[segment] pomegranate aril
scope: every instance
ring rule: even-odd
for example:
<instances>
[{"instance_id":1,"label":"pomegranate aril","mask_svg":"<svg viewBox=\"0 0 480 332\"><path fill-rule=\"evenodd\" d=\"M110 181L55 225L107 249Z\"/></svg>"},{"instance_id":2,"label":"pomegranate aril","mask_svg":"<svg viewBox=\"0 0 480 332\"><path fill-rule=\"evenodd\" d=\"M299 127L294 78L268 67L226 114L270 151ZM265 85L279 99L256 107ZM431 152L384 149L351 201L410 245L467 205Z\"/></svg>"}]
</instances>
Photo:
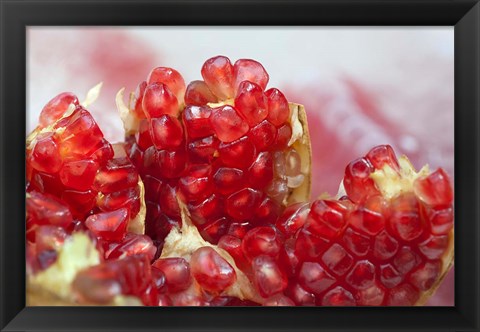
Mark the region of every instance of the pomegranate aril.
<instances>
[{"instance_id":1,"label":"pomegranate aril","mask_svg":"<svg viewBox=\"0 0 480 332\"><path fill-rule=\"evenodd\" d=\"M111 193L137 185L138 179L138 174L133 165L127 157L120 157L109 160L105 166L98 171L93 186L96 190L106 194L107 193Z\"/></svg>"},{"instance_id":2,"label":"pomegranate aril","mask_svg":"<svg viewBox=\"0 0 480 332\"><path fill-rule=\"evenodd\" d=\"M154 83L148 85L145 90L142 102L142 106L146 117L149 119L153 118L157 118L163 115L169 115L176 118L179 114L179 104L177 98L164 83Z\"/></svg>"},{"instance_id":3,"label":"pomegranate aril","mask_svg":"<svg viewBox=\"0 0 480 332\"><path fill-rule=\"evenodd\" d=\"M322 261L328 269L337 275L341 276L348 272L352 266L354 262L352 256L348 254L348 253L340 244L334 243L322 256Z\"/></svg>"},{"instance_id":4,"label":"pomegranate aril","mask_svg":"<svg viewBox=\"0 0 480 332\"><path fill-rule=\"evenodd\" d=\"M153 69L152 69L148 76L147 81L148 84L161 83L165 84L168 88L176 97L180 104L183 102L185 91L185 82L182 76L179 72L174 69L166 67L158 67Z\"/></svg>"},{"instance_id":5,"label":"pomegranate aril","mask_svg":"<svg viewBox=\"0 0 480 332\"><path fill-rule=\"evenodd\" d=\"M254 127L265 119L268 114L267 103L267 99L263 92L262 88L256 84L248 81L244 81L239 85L235 99L235 104L236 108L242 115L249 125L250 127ZM268 132L266 136L273 136L273 138L269 137L269 140L274 141L273 127L269 130L262 126L254 130L259 135L261 131L264 135Z\"/></svg>"},{"instance_id":6,"label":"pomegranate aril","mask_svg":"<svg viewBox=\"0 0 480 332\"><path fill-rule=\"evenodd\" d=\"M332 239L338 235L345 225L344 215L345 207L338 202L325 200L317 200L312 205L306 221L306 225L305 226L309 231L318 236L327 239Z\"/></svg>"},{"instance_id":7,"label":"pomegranate aril","mask_svg":"<svg viewBox=\"0 0 480 332\"><path fill-rule=\"evenodd\" d=\"M252 268L254 284L256 288L261 296L266 298L278 293L284 291L288 284L288 281L286 276L277 265L272 257L264 255L261 255L254 258L252 262Z\"/></svg>"},{"instance_id":8,"label":"pomegranate aril","mask_svg":"<svg viewBox=\"0 0 480 332\"><path fill-rule=\"evenodd\" d=\"M425 263L421 265L409 275L409 282L418 289L422 291L425 291L431 288L437 280L440 275L442 265L441 261L438 260L434 261L430 261Z\"/></svg>"},{"instance_id":9,"label":"pomegranate aril","mask_svg":"<svg viewBox=\"0 0 480 332\"><path fill-rule=\"evenodd\" d=\"M255 211L254 218L249 221L256 225L265 225L274 224L278 218L281 212L282 208L279 204L271 199L267 196L265 196L261 203L260 203Z\"/></svg>"},{"instance_id":10,"label":"pomegranate aril","mask_svg":"<svg viewBox=\"0 0 480 332\"><path fill-rule=\"evenodd\" d=\"M251 165L248 170L249 179L249 183L252 188L261 189L265 188L272 180L274 176L273 163L272 157L271 153L267 152L260 152L255 160Z\"/></svg>"},{"instance_id":11,"label":"pomegranate aril","mask_svg":"<svg viewBox=\"0 0 480 332\"><path fill-rule=\"evenodd\" d=\"M453 209L454 208L450 207L442 210L427 209L427 213L430 224L432 234L438 235L447 234L449 233L453 226Z\"/></svg>"},{"instance_id":12,"label":"pomegranate aril","mask_svg":"<svg viewBox=\"0 0 480 332\"><path fill-rule=\"evenodd\" d=\"M367 260L361 260L356 263L348 274L345 279L346 283L351 287L358 290L363 290L369 288L374 284L375 278L375 267L372 263Z\"/></svg>"},{"instance_id":13,"label":"pomegranate aril","mask_svg":"<svg viewBox=\"0 0 480 332\"><path fill-rule=\"evenodd\" d=\"M217 195L214 194L199 203L192 203L188 204L188 208L191 214L192 220L197 226L205 224L206 222L215 220L221 217L223 210L223 206L222 202Z\"/></svg>"},{"instance_id":14,"label":"pomegranate aril","mask_svg":"<svg viewBox=\"0 0 480 332\"><path fill-rule=\"evenodd\" d=\"M287 100L281 91L275 88L272 88L264 92L267 98L268 108L268 114L267 118L269 122L278 127L284 124L288 120L290 113L288 102Z\"/></svg>"},{"instance_id":15,"label":"pomegranate aril","mask_svg":"<svg viewBox=\"0 0 480 332\"><path fill-rule=\"evenodd\" d=\"M293 282L294 283L289 283L289 284L285 292L285 294L297 304L297 305L302 306L315 306L316 302L316 298L315 295L307 291L303 288L297 283Z\"/></svg>"},{"instance_id":16,"label":"pomegranate aril","mask_svg":"<svg viewBox=\"0 0 480 332\"><path fill-rule=\"evenodd\" d=\"M282 205L284 205L289 192L289 189L286 180L277 178L274 178L271 183L267 186L266 191L267 195L276 202Z\"/></svg>"},{"instance_id":17,"label":"pomegranate aril","mask_svg":"<svg viewBox=\"0 0 480 332\"><path fill-rule=\"evenodd\" d=\"M364 158L360 158L353 161L346 167L345 172L343 183L347 194L350 199L355 202L360 203L364 201L367 197L372 196L380 194L379 193L373 181L370 177L370 175L374 170L374 168L368 160Z\"/></svg>"},{"instance_id":18,"label":"pomegranate aril","mask_svg":"<svg viewBox=\"0 0 480 332\"><path fill-rule=\"evenodd\" d=\"M405 274L411 271L415 267L419 265L421 261L420 257L409 247L403 246L393 258L393 265L400 273Z\"/></svg>"},{"instance_id":19,"label":"pomegranate aril","mask_svg":"<svg viewBox=\"0 0 480 332\"><path fill-rule=\"evenodd\" d=\"M124 208L114 211L94 214L90 216L86 219L85 223L89 230L97 236L102 238L108 241L118 241L122 240L126 233L126 229L129 217L129 211Z\"/></svg>"},{"instance_id":20,"label":"pomegranate aril","mask_svg":"<svg viewBox=\"0 0 480 332\"><path fill-rule=\"evenodd\" d=\"M66 190L61 194L61 199L69 205L72 213L75 218L79 218L84 219L87 213L88 215L96 205L97 192L92 190L83 191L71 190Z\"/></svg>"},{"instance_id":21,"label":"pomegranate aril","mask_svg":"<svg viewBox=\"0 0 480 332\"><path fill-rule=\"evenodd\" d=\"M198 106L189 106L184 109L182 116L183 120L189 139L193 139L206 137L212 135L214 132L212 126L210 122L210 117L212 113L212 109L206 106L202 107Z\"/></svg>"},{"instance_id":22,"label":"pomegranate aril","mask_svg":"<svg viewBox=\"0 0 480 332\"><path fill-rule=\"evenodd\" d=\"M271 257L275 257L279 254L281 247L281 241L279 232L275 228L271 227L256 227L249 231L248 231L242 241L242 249L245 255L245 257L251 260L260 255L266 255Z\"/></svg>"},{"instance_id":23,"label":"pomegranate aril","mask_svg":"<svg viewBox=\"0 0 480 332\"><path fill-rule=\"evenodd\" d=\"M150 133L153 143L157 149L174 149L178 147L182 143L184 135L182 126L180 122L175 118L169 115L162 115L161 117L155 118L150 119Z\"/></svg>"},{"instance_id":24,"label":"pomegranate aril","mask_svg":"<svg viewBox=\"0 0 480 332\"><path fill-rule=\"evenodd\" d=\"M211 173L211 165L194 165L189 168L184 176L180 178L178 184L179 192L186 201L200 201L206 198L211 195L213 190L212 185L212 181L210 177Z\"/></svg>"},{"instance_id":25,"label":"pomegranate aril","mask_svg":"<svg viewBox=\"0 0 480 332\"><path fill-rule=\"evenodd\" d=\"M292 148L287 151L285 156L286 164L285 173L287 180L288 186L291 188L296 188L300 186L304 181L305 177L302 173L301 166L301 158L299 154L296 150Z\"/></svg>"},{"instance_id":26,"label":"pomegranate aril","mask_svg":"<svg viewBox=\"0 0 480 332\"><path fill-rule=\"evenodd\" d=\"M225 212L231 217L236 220L241 220L241 221L250 219L253 215L260 202L262 196L260 192L251 188L245 188L231 195L226 199L225 208Z\"/></svg>"},{"instance_id":27,"label":"pomegranate aril","mask_svg":"<svg viewBox=\"0 0 480 332\"><path fill-rule=\"evenodd\" d=\"M206 84L213 93L221 100L232 98L234 95L234 88L233 84L234 70L232 65L230 61L227 57L223 56L217 56L207 60L203 65L201 71L202 76Z\"/></svg>"},{"instance_id":28,"label":"pomegranate aril","mask_svg":"<svg viewBox=\"0 0 480 332\"><path fill-rule=\"evenodd\" d=\"M33 168L41 172L51 173L55 173L59 171L61 167L63 162L62 157L60 153L59 147L54 133L49 133L45 134L41 134L37 139L29 157L28 161Z\"/></svg>"},{"instance_id":29,"label":"pomegranate aril","mask_svg":"<svg viewBox=\"0 0 480 332\"><path fill-rule=\"evenodd\" d=\"M209 88L205 82L200 80L196 81L193 81L187 86L185 94L185 104L188 105L200 106L205 105L209 103L215 103L219 100L217 98Z\"/></svg>"},{"instance_id":30,"label":"pomegranate aril","mask_svg":"<svg viewBox=\"0 0 480 332\"><path fill-rule=\"evenodd\" d=\"M217 293L222 291L231 286L236 281L236 275L235 271L231 265L211 247L201 247L193 252L190 261L191 271L192 275L202 288L210 292Z\"/></svg>"},{"instance_id":31,"label":"pomegranate aril","mask_svg":"<svg viewBox=\"0 0 480 332\"><path fill-rule=\"evenodd\" d=\"M278 128L276 138L273 147L276 150L283 150L287 148L292 135L292 128L290 124L289 123L285 123L285 124L281 126Z\"/></svg>"},{"instance_id":32,"label":"pomegranate aril","mask_svg":"<svg viewBox=\"0 0 480 332\"><path fill-rule=\"evenodd\" d=\"M214 182L216 192L217 192L223 195L228 195L240 190L244 182L244 172L241 170L236 168L222 167L217 170L213 176L213 184Z\"/></svg>"},{"instance_id":33,"label":"pomegranate aril","mask_svg":"<svg viewBox=\"0 0 480 332\"><path fill-rule=\"evenodd\" d=\"M147 86L147 82L146 81L142 81L136 88L134 95L134 106L133 111L135 114L137 118L144 118L145 116L142 105L144 93Z\"/></svg>"},{"instance_id":34,"label":"pomegranate aril","mask_svg":"<svg viewBox=\"0 0 480 332\"><path fill-rule=\"evenodd\" d=\"M194 306L196 307L201 306L208 306L208 302L201 298L201 297L191 294L184 292L186 293L181 293L174 297L173 298L173 305L176 306Z\"/></svg>"},{"instance_id":35,"label":"pomegranate aril","mask_svg":"<svg viewBox=\"0 0 480 332\"><path fill-rule=\"evenodd\" d=\"M62 227L66 227L73 222L72 214L64 202L53 196L36 192L31 192L27 194L26 205L27 218L37 225L52 225Z\"/></svg>"},{"instance_id":36,"label":"pomegranate aril","mask_svg":"<svg viewBox=\"0 0 480 332\"><path fill-rule=\"evenodd\" d=\"M394 170L398 172L399 170L399 166L398 161L394 152L391 146L387 145L379 145L370 150L365 157L372 165L376 169L382 169L386 165L387 165Z\"/></svg>"},{"instance_id":37,"label":"pomegranate aril","mask_svg":"<svg viewBox=\"0 0 480 332\"><path fill-rule=\"evenodd\" d=\"M238 267L242 270L246 270L248 264L243 252L241 245L242 244L242 240L234 236L228 234L221 237L218 242L218 247L225 250L231 255L235 262Z\"/></svg>"},{"instance_id":38,"label":"pomegranate aril","mask_svg":"<svg viewBox=\"0 0 480 332\"><path fill-rule=\"evenodd\" d=\"M380 260L387 260L394 256L398 249L399 245L397 240L391 236L385 231L380 232L375 238L374 243L374 248L373 253L374 257Z\"/></svg>"},{"instance_id":39,"label":"pomegranate aril","mask_svg":"<svg viewBox=\"0 0 480 332\"><path fill-rule=\"evenodd\" d=\"M419 244L419 249L422 254L428 259L432 260L441 258L445 252L448 246L449 242L449 237L446 235L439 236L431 236L427 239Z\"/></svg>"},{"instance_id":40,"label":"pomegranate aril","mask_svg":"<svg viewBox=\"0 0 480 332\"><path fill-rule=\"evenodd\" d=\"M348 221L355 229L364 233L370 236L373 236L377 234L385 228L385 219L383 215L374 211L362 207L352 212L349 216Z\"/></svg>"},{"instance_id":41,"label":"pomegranate aril","mask_svg":"<svg viewBox=\"0 0 480 332\"><path fill-rule=\"evenodd\" d=\"M403 277L392 265L388 264L380 267L380 280L383 285L387 288L392 288L396 286L402 282L403 281Z\"/></svg>"},{"instance_id":42,"label":"pomegranate aril","mask_svg":"<svg viewBox=\"0 0 480 332\"><path fill-rule=\"evenodd\" d=\"M185 151L181 149L173 151L161 150L156 150L155 147L151 147L146 150L144 157L144 167L147 172L152 175L157 176L161 178L163 177L171 179L174 178L179 177L184 170L186 166L187 157Z\"/></svg>"},{"instance_id":43,"label":"pomegranate aril","mask_svg":"<svg viewBox=\"0 0 480 332\"><path fill-rule=\"evenodd\" d=\"M152 261L156 253L157 249L154 245L150 237L143 235L128 233L124 239L109 252L106 258L109 259L119 259L123 258L127 256L131 256L139 254L143 254L147 256L148 261Z\"/></svg>"},{"instance_id":44,"label":"pomegranate aril","mask_svg":"<svg viewBox=\"0 0 480 332\"><path fill-rule=\"evenodd\" d=\"M238 139L247 133L249 129L248 123L240 116L236 109L229 105L225 105L220 107L212 109L210 120L211 125L215 133L219 140L226 143L234 141Z\"/></svg>"},{"instance_id":45,"label":"pomegranate aril","mask_svg":"<svg viewBox=\"0 0 480 332\"><path fill-rule=\"evenodd\" d=\"M304 225L308 215L310 211L309 203L294 203L296 204L289 205L278 219L275 224L278 230L288 237L292 236Z\"/></svg>"},{"instance_id":46,"label":"pomegranate aril","mask_svg":"<svg viewBox=\"0 0 480 332\"><path fill-rule=\"evenodd\" d=\"M99 164L93 160L89 159L85 159L83 160L65 162L59 172L59 176L63 184L67 187L81 191L84 191L90 189L93 183L96 174L99 168Z\"/></svg>"},{"instance_id":47,"label":"pomegranate aril","mask_svg":"<svg viewBox=\"0 0 480 332\"><path fill-rule=\"evenodd\" d=\"M143 118L140 122L138 132L134 135L136 135L136 142L138 145L142 150L146 150L148 148L153 145L152 136L150 132L150 125L151 127L149 120Z\"/></svg>"},{"instance_id":48,"label":"pomegranate aril","mask_svg":"<svg viewBox=\"0 0 480 332\"><path fill-rule=\"evenodd\" d=\"M254 145L250 142L249 138L245 136L237 140L233 141L229 143L225 143L221 142L218 147L219 157L220 161L226 166L239 168L244 169L251 165L255 157L256 153Z\"/></svg>"},{"instance_id":49,"label":"pomegranate aril","mask_svg":"<svg viewBox=\"0 0 480 332\"><path fill-rule=\"evenodd\" d=\"M413 194L403 194L394 198L391 203L391 207L392 213L389 219L389 225L394 235L405 241L412 241L420 237L424 231L425 222L422 217L419 203Z\"/></svg>"},{"instance_id":50,"label":"pomegranate aril","mask_svg":"<svg viewBox=\"0 0 480 332\"><path fill-rule=\"evenodd\" d=\"M244 81L249 81L254 83L258 85L262 89L260 90L265 90L269 80L269 76L264 67L258 62L254 60L248 59L240 59L235 62L234 67L234 84L235 90L239 90L239 85Z\"/></svg>"},{"instance_id":51,"label":"pomegranate aril","mask_svg":"<svg viewBox=\"0 0 480 332\"><path fill-rule=\"evenodd\" d=\"M321 306L356 306L355 300L353 296L350 292L339 286L337 286L326 293L323 297L321 301Z\"/></svg>"},{"instance_id":52,"label":"pomegranate aril","mask_svg":"<svg viewBox=\"0 0 480 332\"><path fill-rule=\"evenodd\" d=\"M39 119L39 123L41 128L46 127L52 124L60 118L67 110L71 103L75 106L78 106L79 104L78 98L72 93L68 92L65 92L58 95L49 101L43 108L40 114Z\"/></svg>"},{"instance_id":53,"label":"pomegranate aril","mask_svg":"<svg viewBox=\"0 0 480 332\"><path fill-rule=\"evenodd\" d=\"M153 263L153 267L154 267L162 271L165 276L165 282L168 288L168 291L173 293L181 291L187 289L191 285L192 281L191 272L189 263L185 259L181 258L160 258Z\"/></svg>"},{"instance_id":54,"label":"pomegranate aril","mask_svg":"<svg viewBox=\"0 0 480 332\"><path fill-rule=\"evenodd\" d=\"M359 257L363 257L369 252L370 248L370 238L356 231L349 227L343 233L342 241L344 245L350 252ZM374 250L374 255L376 252Z\"/></svg>"},{"instance_id":55,"label":"pomegranate aril","mask_svg":"<svg viewBox=\"0 0 480 332\"><path fill-rule=\"evenodd\" d=\"M108 160L112 159L114 155L114 153L113 149L111 145L104 137L90 155L89 157L95 161L100 165L102 166L106 164Z\"/></svg>"},{"instance_id":56,"label":"pomegranate aril","mask_svg":"<svg viewBox=\"0 0 480 332\"><path fill-rule=\"evenodd\" d=\"M245 222L241 223L237 222L232 222L234 223L231 223L228 229L227 234L232 235L240 239L243 239L247 232L251 229L250 224L249 222Z\"/></svg>"},{"instance_id":57,"label":"pomegranate aril","mask_svg":"<svg viewBox=\"0 0 480 332\"><path fill-rule=\"evenodd\" d=\"M103 141L103 135L91 114L80 106L68 117L61 120L65 120L64 124L62 123L65 128L59 136L59 141L62 141L60 149L62 154L66 155L70 155L74 154L79 155L88 155ZM56 125L60 125L60 120Z\"/></svg>"},{"instance_id":58,"label":"pomegranate aril","mask_svg":"<svg viewBox=\"0 0 480 332\"><path fill-rule=\"evenodd\" d=\"M219 239L227 233L227 229L229 222L224 216L218 219L211 222L207 222L206 225L203 225L203 229L199 232L205 240L209 242L214 244L218 243Z\"/></svg>"},{"instance_id":59,"label":"pomegranate aril","mask_svg":"<svg viewBox=\"0 0 480 332\"><path fill-rule=\"evenodd\" d=\"M139 212L140 206L140 195L138 187L133 187L128 189L104 195L97 199L97 204L98 208L102 211L112 211L124 207L128 209L131 216L135 216Z\"/></svg>"},{"instance_id":60,"label":"pomegranate aril","mask_svg":"<svg viewBox=\"0 0 480 332\"><path fill-rule=\"evenodd\" d=\"M52 250L56 251L61 248L67 236L65 229L61 227L52 225L43 225L35 228L35 241L36 251L39 252L47 250Z\"/></svg>"},{"instance_id":61,"label":"pomegranate aril","mask_svg":"<svg viewBox=\"0 0 480 332\"><path fill-rule=\"evenodd\" d=\"M407 283L404 283L390 290L389 294L386 301L386 305L391 306L411 306L417 301L419 297L419 293L414 287Z\"/></svg>"},{"instance_id":62,"label":"pomegranate aril","mask_svg":"<svg viewBox=\"0 0 480 332\"><path fill-rule=\"evenodd\" d=\"M382 305L385 297L385 291L382 287L376 284L371 287L367 289L357 291L355 295L357 305L362 306L377 306Z\"/></svg>"},{"instance_id":63,"label":"pomegranate aril","mask_svg":"<svg viewBox=\"0 0 480 332\"><path fill-rule=\"evenodd\" d=\"M162 189L160 192L160 197L159 202L162 212L170 217L174 218L178 218L180 215L180 210L177 199L176 192L176 188L167 183L163 185Z\"/></svg>"},{"instance_id":64,"label":"pomegranate aril","mask_svg":"<svg viewBox=\"0 0 480 332\"><path fill-rule=\"evenodd\" d=\"M28 193L33 190L51 194L52 195L59 197L64 189L63 185L58 177L58 173L54 174L45 173L36 171L33 171L30 180L29 186L27 189Z\"/></svg>"},{"instance_id":65,"label":"pomegranate aril","mask_svg":"<svg viewBox=\"0 0 480 332\"><path fill-rule=\"evenodd\" d=\"M336 282L336 279L323 269L321 265L317 263L313 262L304 262L300 268L298 276L299 283L304 289L317 295L319 295L325 291Z\"/></svg>"},{"instance_id":66,"label":"pomegranate aril","mask_svg":"<svg viewBox=\"0 0 480 332\"><path fill-rule=\"evenodd\" d=\"M262 151L271 150L277 134L277 130L271 123L266 120L264 120L249 130L247 135L255 146L258 151Z\"/></svg>"},{"instance_id":67,"label":"pomegranate aril","mask_svg":"<svg viewBox=\"0 0 480 332\"><path fill-rule=\"evenodd\" d=\"M150 175L145 175L143 178L143 182L145 186L145 199L149 201L158 201L160 194L162 186L162 181Z\"/></svg>"},{"instance_id":68,"label":"pomegranate aril","mask_svg":"<svg viewBox=\"0 0 480 332\"><path fill-rule=\"evenodd\" d=\"M453 198L453 192L452 188L450 184L450 180L448 176L444 170L440 168L434 172L425 177L419 178L415 180L414 185L414 191L417 196L423 202L428 205L436 207L444 207L452 204Z\"/></svg>"},{"instance_id":69,"label":"pomegranate aril","mask_svg":"<svg viewBox=\"0 0 480 332\"><path fill-rule=\"evenodd\" d=\"M319 259L320 255L324 252L328 245L327 240L321 238L314 235L307 230L302 228L296 233L295 252L296 256L302 261L312 260L315 261Z\"/></svg>"},{"instance_id":70,"label":"pomegranate aril","mask_svg":"<svg viewBox=\"0 0 480 332\"><path fill-rule=\"evenodd\" d=\"M283 246L280 251L278 258L278 263L281 269L290 277L294 276L296 274L299 264L299 259L295 253L295 238L290 238L285 241Z\"/></svg>"},{"instance_id":71,"label":"pomegranate aril","mask_svg":"<svg viewBox=\"0 0 480 332\"><path fill-rule=\"evenodd\" d=\"M289 298L284 295L280 294L276 294L266 300L263 304L263 306L295 306L295 303Z\"/></svg>"},{"instance_id":72,"label":"pomegranate aril","mask_svg":"<svg viewBox=\"0 0 480 332\"><path fill-rule=\"evenodd\" d=\"M216 156L218 147L220 142L217 138L213 136L209 136L201 139L189 142L187 148L189 158L191 162L196 163L211 162Z\"/></svg>"}]
</instances>

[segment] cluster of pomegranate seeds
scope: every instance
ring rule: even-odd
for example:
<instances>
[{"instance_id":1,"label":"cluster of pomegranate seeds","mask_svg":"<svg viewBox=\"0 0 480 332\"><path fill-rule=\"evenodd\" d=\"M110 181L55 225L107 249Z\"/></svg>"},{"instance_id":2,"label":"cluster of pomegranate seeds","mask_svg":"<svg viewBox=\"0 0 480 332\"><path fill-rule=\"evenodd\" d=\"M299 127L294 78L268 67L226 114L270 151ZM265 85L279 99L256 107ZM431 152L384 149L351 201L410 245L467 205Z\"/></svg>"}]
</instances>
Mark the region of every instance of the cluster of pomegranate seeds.
<instances>
[{"instance_id":1,"label":"cluster of pomegranate seeds","mask_svg":"<svg viewBox=\"0 0 480 332\"><path fill-rule=\"evenodd\" d=\"M344 182L347 196L337 200L318 200L309 205L301 202L288 207L273 227L258 227L248 231L242 240L229 235L222 237L218 246L228 251L240 267L250 275L260 295L267 299L266 303L275 302L271 297L276 296L279 304L293 302L297 305L346 306L361 305L387 305L391 306L412 305L437 282L444 267L442 259L450 244L449 233L453 226L452 202L453 196L449 180L442 168L427 175L420 175L410 180L408 192L399 191L394 197L384 197L382 189L367 175L383 169L386 165L399 176L412 173L403 171L390 146L380 146L371 150L366 157L353 161L346 169ZM391 178L389 185L398 186L395 182L408 180Z\"/></svg>"},{"instance_id":2,"label":"cluster of pomegranate seeds","mask_svg":"<svg viewBox=\"0 0 480 332\"><path fill-rule=\"evenodd\" d=\"M142 235L128 234L128 223L138 215L141 207L139 177L135 168L126 155L122 155L104 138L103 134L90 113L80 105L76 96L70 93L62 93L51 100L43 109L40 115L40 125L27 141L27 239L31 244L36 243L36 253L42 261L47 252L50 263L54 261L53 248L45 248L41 245L51 240L57 242L75 231L87 230L98 239L100 245L105 248L106 259L112 251L116 257L148 252L152 260L155 253L152 241Z\"/></svg>"},{"instance_id":3,"label":"cluster of pomegranate seeds","mask_svg":"<svg viewBox=\"0 0 480 332\"><path fill-rule=\"evenodd\" d=\"M216 244L221 236L227 234L239 234L239 227L245 232L253 226L273 224L283 209L291 189L300 186L305 178L300 169L301 161L298 152L288 146L292 133L289 105L283 94L275 88L265 91L269 78L263 66L254 60L240 59L233 66L229 59L223 56L218 56L205 61L201 71L204 81L194 81L186 87L183 79L179 73L171 68L159 67L152 70L147 79L138 86L132 111L139 121L138 130L134 137L127 138L127 145L131 158L141 175L146 187L147 215L146 222L147 234L160 243L173 225L180 225L180 215L176 197L177 193L187 205L193 220L204 238Z\"/></svg>"}]
</instances>

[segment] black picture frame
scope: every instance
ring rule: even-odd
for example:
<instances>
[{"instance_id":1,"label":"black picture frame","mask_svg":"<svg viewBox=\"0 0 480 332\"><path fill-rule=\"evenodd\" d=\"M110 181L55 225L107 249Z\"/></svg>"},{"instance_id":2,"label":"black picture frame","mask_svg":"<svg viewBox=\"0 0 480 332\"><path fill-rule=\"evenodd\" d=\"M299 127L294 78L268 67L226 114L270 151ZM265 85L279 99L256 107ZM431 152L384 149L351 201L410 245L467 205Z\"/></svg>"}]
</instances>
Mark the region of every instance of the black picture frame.
<instances>
[{"instance_id":1,"label":"black picture frame","mask_svg":"<svg viewBox=\"0 0 480 332\"><path fill-rule=\"evenodd\" d=\"M416 330L447 331L479 331L480 236L479 217L480 197L479 193L480 37L480 3L469 0L435 0L408 1L398 0L370 1L300 1L288 0L266 1L146 1L124 0L110 1L0 0L1 41L0 168L0 267L0 327L2 331L107 330L211 331L222 330L268 330L383 331ZM140 25L303 25L355 25L416 26L443 25L455 27L455 252L455 307L351 308L194 308L168 307L164 308L94 307L25 307L24 186L24 156L26 93L26 26L52 26L69 25Z\"/></svg>"}]
</instances>

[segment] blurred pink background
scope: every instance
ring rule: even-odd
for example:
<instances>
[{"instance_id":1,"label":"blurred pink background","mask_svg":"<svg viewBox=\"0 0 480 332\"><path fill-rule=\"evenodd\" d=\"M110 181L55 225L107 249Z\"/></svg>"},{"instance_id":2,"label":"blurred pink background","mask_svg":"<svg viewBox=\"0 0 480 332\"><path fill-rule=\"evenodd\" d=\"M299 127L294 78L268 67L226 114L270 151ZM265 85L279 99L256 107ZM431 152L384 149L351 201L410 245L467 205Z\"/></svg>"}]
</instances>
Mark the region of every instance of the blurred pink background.
<instances>
[{"instance_id":1,"label":"blurred pink background","mask_svg":"<svg viewBox=\"0 0 480 332\"><path fill-rule=\"evenodd\" d=\"M132 92L140 81L145 79L150 69L156 66L168 66L179 70L187 82L201 78L200 69L205 60L219 54L228 56L233 61L239 58L251 58L260 61L270 74L270 87L279 87L289 100L306 105L313 150L313 198L324 192L335 194L348 162L364 154L372 147L379 144L391 144L398 154L407 154L418 169L427 162L431 168L443 167L453 178L454 164L454 32L450 27L295 27L255 28L233 27L81 28L36 27L27 29L27 133L34 128L43 105L60 92L69 91L76 93L82 101L89 88L102 81L104 85L100 97L90 109L109 141L123 140L123 129L115 107L115 94L122 87ZM427 305L454 306L454 274L452 270Z\"/></svg>"}]
</instances>

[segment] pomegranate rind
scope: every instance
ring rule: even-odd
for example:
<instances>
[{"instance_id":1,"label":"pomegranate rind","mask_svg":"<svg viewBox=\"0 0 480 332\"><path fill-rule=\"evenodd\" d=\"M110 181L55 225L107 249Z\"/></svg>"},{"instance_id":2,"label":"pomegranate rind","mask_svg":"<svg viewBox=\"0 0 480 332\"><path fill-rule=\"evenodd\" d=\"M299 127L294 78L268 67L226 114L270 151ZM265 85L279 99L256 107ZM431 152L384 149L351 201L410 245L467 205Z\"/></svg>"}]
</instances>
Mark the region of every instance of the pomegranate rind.
<instances>
[{"instance_id":1,"label":"pomegranate rind","mask_svg":"<svg viewBox=\"0 0 480 332\"><path fill-rule=\"evenodd\" d=\"M234 268L236 275L236 280L233 284L222 291L219 296L231 296L239 298L241 300L248 300L262 304L265 300L257 292L248 278L237 266L233 258L228 252L209 242L204 240L196 227L192 223L187 207L178 199L181 213L182 223L182 228L173 227L165 239L164 246L160 258L181 257L190 262L191 255L194 251L202 247L211 247ZM191 295L201 296L201 287L195 280L186 292Z\"/></svg>"},{"instance_id":2,"label":"pomegranate rind","mask_svg":"<svg viewBox=\"0 0 480 332\"><path fill-rule=\"evenodd\" d=\"M299 202L309 201L311 192L311 173L312 155L311 142L305 108L303 105L294 103L289 103L290 113L289 121L292 127L292 136L288 144L288 145L296 150L300 156L301 162L301 172L304 176L304 180L302 184L295 188L291 188L286 203L288 205Z\"/></svg>"}]
</instances>

